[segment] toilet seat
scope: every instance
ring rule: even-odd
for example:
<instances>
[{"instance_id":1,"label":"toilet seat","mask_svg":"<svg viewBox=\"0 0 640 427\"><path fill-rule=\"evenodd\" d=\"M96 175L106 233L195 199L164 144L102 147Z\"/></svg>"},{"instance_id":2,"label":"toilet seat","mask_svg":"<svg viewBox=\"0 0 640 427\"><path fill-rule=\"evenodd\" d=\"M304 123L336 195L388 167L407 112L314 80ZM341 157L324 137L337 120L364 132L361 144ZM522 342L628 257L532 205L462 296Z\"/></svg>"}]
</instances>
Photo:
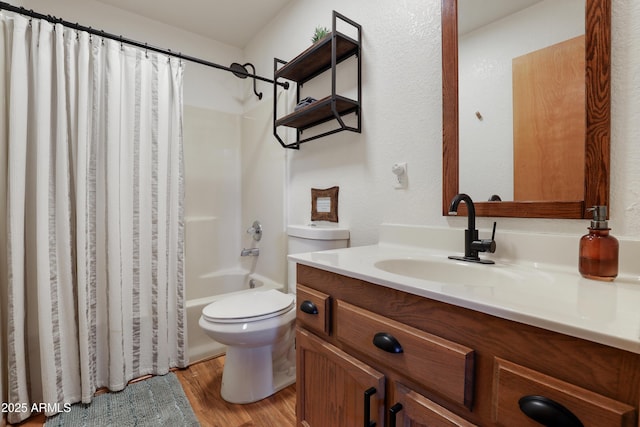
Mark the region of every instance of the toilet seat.
<instances>
[{"instance_id":1,"label":"toilet seat","mask_svg":"<svg viewBox=\"0 0 640 427\"><path fill-rule=\"evenodd\" d=\"M202 312L202 316L206 321L221 323L233 323L252 322L266 319L278 316L292 309L294 305L294 299L293 295L285 294L277 290L272 289L267 291L258 291L227 297L211 303L204 308Z\"/></svg>"}]
</instances>

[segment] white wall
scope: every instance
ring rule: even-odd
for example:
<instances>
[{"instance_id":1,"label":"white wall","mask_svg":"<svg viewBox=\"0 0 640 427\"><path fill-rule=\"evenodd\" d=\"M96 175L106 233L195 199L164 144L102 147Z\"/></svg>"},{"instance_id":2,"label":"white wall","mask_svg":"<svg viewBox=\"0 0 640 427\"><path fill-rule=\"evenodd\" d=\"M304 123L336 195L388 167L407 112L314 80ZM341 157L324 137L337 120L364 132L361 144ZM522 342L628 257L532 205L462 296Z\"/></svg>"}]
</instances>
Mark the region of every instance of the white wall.
<instances>
[{"instance_id":1,"label":"white wall","mask_svg":"<svg viewBox=\"0 0 640 427\"><path fill-rule=\"evenodd\" d=\"M245 54L260 70L273 65L273 57L289 60L309 46L314 28L319 25L331 27L331 11L335 9L363 26L362 104L363 134L344 132L304 144L299 151L287 150L288 223L307 224L310 219L310 189L340 185L339 216L341 225L348 226L352 232L352 246L376 242L378 225L385 221L417 222L410 214L422 220L431 217L444 224L437 214L440 210L441 138L440 3L419 1L388 2L384 1L315 1L302 0L292 2L245 50ZM392 163L408 161L409 185L408 190L393 190L395 176L391 172ZM265 143L278 143L273 139Z\"/></svg>"},{"instance_id":2,"label":"white wall","mask_svg":"<svg viewBox=\"0 0 640 427\"><path fill-rule=\"evenodd\" d=\"M385 222L464 227L467 219L443 217L441 213L442 142L440 0L407 0L399 2L380 0L323 1L297 0L280 13L245 49L245 56L260 69L272 68L274 56L288 61L308 46L310 36L317 25L330 26L331 10L336 10L363 25L363 133L359 134L345 132L304 144L300 151L288 151L288 222L305 223L309 221L310 187L340 186L340 222L352 229L352 245L376 243L378 224ZM640 2L633 0L613 0L612 35L612 125L611 224L613 234L640 237L640 146L637 142L640 135ZM589 221L565 220L498 219L498 231L505 229L543 233L553 232L580 235L585 233ZM399 161L408 161L409 185L406 190L393 190L392 164ZM493 219L480 219L479 226L487 230ZM278 144L273 138L266 138L265 144Z\"/></svg>"}]
</instances>

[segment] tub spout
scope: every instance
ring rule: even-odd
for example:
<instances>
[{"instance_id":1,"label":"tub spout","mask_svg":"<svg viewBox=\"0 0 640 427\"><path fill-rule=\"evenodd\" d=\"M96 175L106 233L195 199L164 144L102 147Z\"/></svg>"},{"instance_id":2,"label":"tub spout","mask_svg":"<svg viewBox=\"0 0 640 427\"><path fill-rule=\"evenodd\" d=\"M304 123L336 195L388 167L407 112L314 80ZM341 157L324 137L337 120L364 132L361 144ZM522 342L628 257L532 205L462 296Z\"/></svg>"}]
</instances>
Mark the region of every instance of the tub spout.
<instances>
[{"instance_id":1,"label":"tub spout","mask_svg":"<svg viewBox=\"0 0 640 427\"><path fill-rule=\"evenodd\" d=\"M259 254L259 248L248 248L250 249L244 248L241 252L241 256L258 256Z\"/></svg>"}]
</instances>

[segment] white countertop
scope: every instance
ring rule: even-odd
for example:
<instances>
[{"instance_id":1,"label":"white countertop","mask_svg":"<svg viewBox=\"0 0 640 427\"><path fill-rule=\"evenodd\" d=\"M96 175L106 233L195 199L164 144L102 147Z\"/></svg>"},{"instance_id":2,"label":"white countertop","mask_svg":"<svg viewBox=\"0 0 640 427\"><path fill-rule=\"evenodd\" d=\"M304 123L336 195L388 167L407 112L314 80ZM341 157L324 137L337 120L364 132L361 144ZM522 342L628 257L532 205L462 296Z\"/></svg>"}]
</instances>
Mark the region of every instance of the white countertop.
<instances>
[{"instance_id":1,"label":"white countertop","mask_svg":"<svg viewBox=\"0 0 640 427\"><path fill-rule=\"evenodd\" d=\"M525 259L513 260L510 254L527 252L514 250L513 241L525 240L528 248L536 245L520 235L502 236L504 241L502 257L492 257L497 263L493 265L482 265L446 259L448 255L458 255L448 243L439 248L438 241L441 237L450 238L453 231L462 242L463 230L435 229L420 227L421 235L417 240L413 229L401 228L400 232L413 236L409 242L398 239L397 226L383 225L380 242L376 245L290 255L289 259L296 262L406 292L503 318L603 344L640 354L640 276L635 272L620 274L614 282L603 282L582 278L574 265L556 264ZM452 267L478 273L478 279L463 283L442 283L384 271L374 266L376 262L389 259L432 260L438 262L451 263ZM555 259L549 252L566 251L573 246L564 247L566 236L536 236L540 239L555 239L543 256L544 260ZM503 280L482 280L482 271L476 269L500 269L493 272L506 273ZM636 242L621 242L621 259L623 250L637 250ZM430 244L416 245L417 241L425 242L425 235ZM514 281L509 279L510 274L521 279ZM500 236L496 236L496 242L500 245ZM564 256L570 260L574 256Z\"/></svg>"}]
</instances>

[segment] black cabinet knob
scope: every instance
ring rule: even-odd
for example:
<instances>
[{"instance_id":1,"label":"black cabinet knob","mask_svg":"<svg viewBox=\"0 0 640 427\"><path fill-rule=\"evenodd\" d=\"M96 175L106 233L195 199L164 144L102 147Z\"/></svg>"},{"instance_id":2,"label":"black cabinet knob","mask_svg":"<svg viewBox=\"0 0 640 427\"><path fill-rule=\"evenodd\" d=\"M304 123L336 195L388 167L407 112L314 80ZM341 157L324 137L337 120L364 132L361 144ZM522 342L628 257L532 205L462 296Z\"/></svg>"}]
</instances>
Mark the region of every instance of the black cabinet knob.
<instances>
[{"instance_id":1,"label":"black cabinet knob","mask_svg":"<svg viewBox=\"0 0 640 427\"><path fill-rule=\"evenodd\" d=\"M318 314L318 310L315 304L308 300L306 300L301 303L300 308L301 311L308 314L316 315Z\"/></svg>"},{"instance_id":2,"label":"black cabinet knob","mask_svg":"<svg viewBox=\"0 0 640 427\"><path fill-rule=\"evenodd\" d=\"M543 396L533 395L528 395L519 399L519 405L522 412L530 418L546 427L584 427L581 421L569 410L561 404Z\"/></svg>"},{"instance_id":3,"label":"black cabinet knob","mask_svg":"<svg viewBox=\"0 0 640 427\"><path fill-rule=\"evenodd\" d=\"M373 343L375 346L387 352L392 353L403 353L403 349L401 345L397 339L390 334L384 332L380 332L374 335Z\"/></svg>"}]
</instances>

